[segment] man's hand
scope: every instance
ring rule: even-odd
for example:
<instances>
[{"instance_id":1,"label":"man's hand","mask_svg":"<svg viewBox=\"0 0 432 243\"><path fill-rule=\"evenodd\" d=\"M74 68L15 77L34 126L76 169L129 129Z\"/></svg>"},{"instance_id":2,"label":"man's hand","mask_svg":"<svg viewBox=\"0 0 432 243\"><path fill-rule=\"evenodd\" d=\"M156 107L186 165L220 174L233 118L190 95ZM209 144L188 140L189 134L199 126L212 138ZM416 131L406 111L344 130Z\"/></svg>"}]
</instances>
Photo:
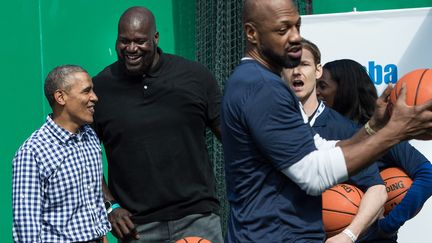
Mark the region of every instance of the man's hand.
<instances>
[{"instance_id":1,"label":"man's hand","mask_svg":"<svg viewBox=\"0 0 432 243\"><path fill-rule=\"evenodd\" d=\"M390 111L392 105L389 98L392 90L392 86L390 85L389 84L380 96L376 101L375 110L373 115L370 119L369 123L372 129L376 131L377 131L386 125L389 120L391 115Z\"/></svg>"},{"instance_id":2,"label":"man's hand","mask_svg":"<svg viewBox=\"0 0 432 243\"><path fill-rule=\"evenodd\" d=\"M432 138L431 134L432 128L432 100L420 105L412 106L408 106L406 103L406 85L404 84L401 89L400 94L396 102L393 106L393 111L390 120L388 124L390 129L395 133L399 135L401 140L412 139L426 139L430 140Z\"/></svg>"},{"instance_id":3,"label":"man's hand","mask_svg":"<svg viewBox=\"0 0 432 243\"><path fill-rule=\"evenodd\" d=\"M113 235L119 239L127 239L129 238L138 240L140 237L137 232L134 224L131 219L132 214L127 210L123 208L118 208L108 214L108 218L112 226L112 231Z\"/></svg>"}]
</instances>

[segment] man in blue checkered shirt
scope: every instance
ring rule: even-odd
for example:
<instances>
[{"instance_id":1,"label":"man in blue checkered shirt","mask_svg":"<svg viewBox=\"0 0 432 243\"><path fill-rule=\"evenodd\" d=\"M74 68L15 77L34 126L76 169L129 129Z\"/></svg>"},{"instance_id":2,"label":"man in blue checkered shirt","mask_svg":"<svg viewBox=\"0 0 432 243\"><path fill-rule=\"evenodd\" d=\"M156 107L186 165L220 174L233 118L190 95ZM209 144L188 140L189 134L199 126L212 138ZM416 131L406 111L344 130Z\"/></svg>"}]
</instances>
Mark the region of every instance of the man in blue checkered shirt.
<instances>
[{"instance_id":1,"label":"man in blue checkered shirt","mask_svg":"<svg viewBox=\"0 0 432 243\"><path fill-rule=\"evenodd\" d=\"M44 89L46 97L53 111L47 118L45 124L31 135L18 150L13 161L13 237L15 242L101 242L103 237L110 229L102 197L102 169L100 144L96 135L88 124L93 122L94 106L98 99L93 90L93 83L87 72L79 66L71 65L64 65L53 69L47 76Z\"/></svg>"}]
</instances>

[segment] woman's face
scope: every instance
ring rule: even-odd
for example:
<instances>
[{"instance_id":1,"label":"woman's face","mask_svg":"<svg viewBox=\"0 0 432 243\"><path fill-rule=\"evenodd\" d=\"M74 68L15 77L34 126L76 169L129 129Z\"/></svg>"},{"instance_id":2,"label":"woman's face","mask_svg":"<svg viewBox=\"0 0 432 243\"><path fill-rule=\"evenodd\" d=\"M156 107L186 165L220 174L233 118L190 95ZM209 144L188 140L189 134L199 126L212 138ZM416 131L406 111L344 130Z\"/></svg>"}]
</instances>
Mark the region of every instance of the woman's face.
<instances>
[{"instance_id":1,"label":"woman's face","mask_svg":"<svg viewBox=\"0 0 432 243\"><path fill-rule=\"evenodd\" d=\"M333 79L330 74L329 71L324 68L323 69L322 77L317 80L317 86L316 90L318 98L322 100L327 106L332 107L333 107L334 101L335 96L337 91L338 85Z\"/></svg>"}]
</instances>

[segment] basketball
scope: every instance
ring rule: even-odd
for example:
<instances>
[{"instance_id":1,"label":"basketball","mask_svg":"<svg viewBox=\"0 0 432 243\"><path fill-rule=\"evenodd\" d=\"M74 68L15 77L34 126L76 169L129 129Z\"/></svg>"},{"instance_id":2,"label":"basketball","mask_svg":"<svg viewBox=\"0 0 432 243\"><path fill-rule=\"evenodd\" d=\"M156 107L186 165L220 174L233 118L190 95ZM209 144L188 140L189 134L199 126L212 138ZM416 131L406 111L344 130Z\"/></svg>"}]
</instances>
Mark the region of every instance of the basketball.
<instances>
[{"instance_id":1,"label":"basketball","mask_svg":"<svg viewBox=\"0 0 432 243\"><path fill-rule=\"evenodd\" d=\"M210 243L212 242L208 240L200 237L193 236L191 237L186 237L176 241L175 243Z\"/></svg>"},{"instance_id":2,"label":"basketball","mask_svg":"<svg viewBox=\"0 0 432 243\"><path fill-rule=\"evenodd\" d=\"M390 167L380 172L382 178L385 183L386 189L388 196L387 200L385 204L385 210L384 215L386 215L397 205L401 202L412 183L412 181L408 175L402 170L398 168L394 167Z\"/></svg>"},{"instance_id":3,"label":"basketball","mask_svg":"<svg viewBox=\"0 0 432 243\"><path fill-rule=\"evenodd\" d=\"M322 213L324 228L328 237L334 236L342 231L350 224L357 213L359 208L363 192L355 186L347 184L339 184L327 190L322 194Z\"/></svg>"},{"instance_id":4,"label":"basketball","mask_svg":"<svg viewBox=\"0 0 432 243\"><path fill-rule=\"evenodd\" d=\"M417 69L410 72L406 74L398 80L390 95L391 104L388 106L390 114L392 111L392 104L396 104L395 103L402 87L402 83L406 83L406 104L411 106L418 105L422 104L432 99L432 69L423 69ZM418 136L417 139L424 140L432 140L432 130L423 135Z\"/></svg>"},{"instance_id":5,"label":"basketball","mask_svg":"<svg viewBox=\"0 0 432 243\"><path fill-rule=\"evenodd\" d=\"M395 103L402 87L402 83L406 83L407 94L406 101L407 105L413 106L425 103L427 101L432 99L432 69L416 69L406 74L399 79L392 91L390 97L393 104Z\"/></svg>"}]
</instances>

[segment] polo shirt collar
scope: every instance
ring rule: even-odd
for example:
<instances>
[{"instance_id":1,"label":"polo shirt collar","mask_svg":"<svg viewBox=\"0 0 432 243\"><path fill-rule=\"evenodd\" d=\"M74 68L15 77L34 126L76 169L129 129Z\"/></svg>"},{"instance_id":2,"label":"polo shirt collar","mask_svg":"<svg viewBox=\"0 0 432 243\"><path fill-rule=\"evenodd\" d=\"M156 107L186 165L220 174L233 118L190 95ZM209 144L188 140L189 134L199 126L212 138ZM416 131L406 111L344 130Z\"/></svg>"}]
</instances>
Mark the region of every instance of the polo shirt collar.
<instances>
[{"instance_id":1,"label":"polo shirt collar","mask_svg":"<svg viewBox=\"0 0 432 243\"><path fill-rule=\"evenodd\" d=\"M159 59L155 66L150 70L149 71L149 72L144 75L148 76L153 77L158 77L162 71L163 62L164 64L166 61L166 57L162 51L158 46L157 48L157 52L159 55Z\"/></svg>"},{"instance_id":2,"label":"polo shirt collar","mask_svg":"<svg viewBox=\"0 0 432 243\"><path fill-rule=\"evenodd\" d=\"M325 127L327 125L327 121L326 116L327 116L329 112L329 108L326 106L322 112L316 119L313 126L316 127ZM320 105L322 102L323 101L320 101Z\"/></svg>"}]
</instances>

